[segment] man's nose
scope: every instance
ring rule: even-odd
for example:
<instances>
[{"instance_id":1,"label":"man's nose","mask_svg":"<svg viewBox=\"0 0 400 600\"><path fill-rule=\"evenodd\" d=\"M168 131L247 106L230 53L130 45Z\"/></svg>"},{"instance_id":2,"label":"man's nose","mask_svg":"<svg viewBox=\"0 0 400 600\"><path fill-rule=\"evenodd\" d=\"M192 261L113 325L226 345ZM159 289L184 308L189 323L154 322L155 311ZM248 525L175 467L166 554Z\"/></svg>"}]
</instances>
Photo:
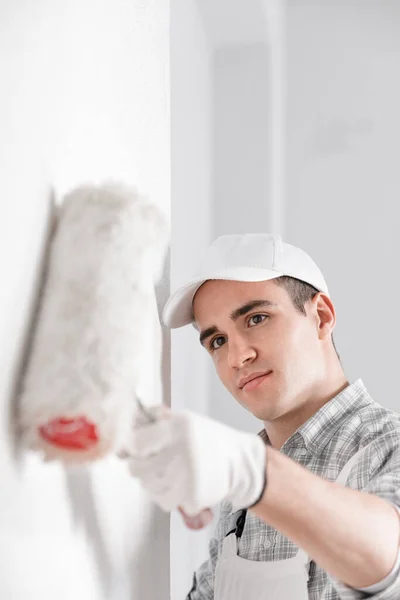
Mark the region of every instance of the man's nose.
<instances>
[{"instance_id":1,"label":"man's nose","mask_svg":"<svg viewBox=\"0 0 400 600\"><path fill-rule=\"evenodd\" d=\"M246 363L250 363L255 359L257 354L254 348L246 342L246 340L240 338L240 339L233 341L229 340L229 349L228 358L229 366L235 369L239 369Z\"/></svg>"}]
</instances>

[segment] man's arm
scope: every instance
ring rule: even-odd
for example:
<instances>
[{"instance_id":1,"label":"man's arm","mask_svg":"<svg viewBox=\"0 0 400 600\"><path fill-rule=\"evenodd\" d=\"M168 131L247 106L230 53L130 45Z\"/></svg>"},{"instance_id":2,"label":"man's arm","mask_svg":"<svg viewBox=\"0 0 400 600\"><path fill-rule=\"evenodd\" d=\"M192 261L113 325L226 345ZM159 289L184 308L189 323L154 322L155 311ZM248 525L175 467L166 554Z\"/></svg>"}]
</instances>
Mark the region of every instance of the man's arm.
<instances>
[{"instance_id":1,"label":"man's arm","mask_svg":"<svg viewBox=\"0 0 400 600\"><path fill-rule=\"evenodd\" d=\"M266 469L268 482L262 499L251 509L257 516L277 529L302 548L322 568L342 582L354 588L366 587L379 581L389 574L395 563L399 549L400 525L398 513L390 503L378 496L350 489L317 476L276 450L269 448Z\"/></svg>"},{"instance_id":2,"label":"man's arm","mask_svg":"<svg viewBox=\"0 0 400 600\"><path fill-rule=\"evenodd\" d=\"M229 500L235 508L251 507L256 515L280 531L307 552L314 561L336 579L353 588L363 588L382 580L389 574L395 563L399 546L400 528L399 519L393 504L400 505L400 454L398 432L393 432L390 442L386 439L383 448L377 448L379 466L373 473L371 484L366 490L356 491L328 481L312 473L281 453L265 445L258 436L241 432L208 418L187 412L168 412L165 418L141 428L133 434L130 464L132 474L138 477L156 503L167 511L181 506L187 514L193 515L224 500ZM400 578L397 577L394 585L396 596L389 590L386 596L374 594L374 598L397 599L400 588ZM371 462L375 462L375 456L370 455Z\"/></svg>"}]
</instances>

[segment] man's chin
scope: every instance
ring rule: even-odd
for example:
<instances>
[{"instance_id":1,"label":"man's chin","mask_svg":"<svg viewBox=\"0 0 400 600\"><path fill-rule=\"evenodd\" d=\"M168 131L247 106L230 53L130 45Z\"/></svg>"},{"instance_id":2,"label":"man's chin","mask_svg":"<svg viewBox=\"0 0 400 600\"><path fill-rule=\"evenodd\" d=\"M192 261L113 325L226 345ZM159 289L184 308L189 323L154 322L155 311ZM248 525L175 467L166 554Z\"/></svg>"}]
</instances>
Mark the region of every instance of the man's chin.
<instances>
[{"instance_id":1,"label":"man's chin","mask_svg":"<svg viewBox=\"0 0 400 600\"><path fill-rule=\"evenodd\" d=\"M289 407L285 403L284 399L277 395L268 394L268 395L265 394L261 397L257 398L255 397L243 404L249 412L250 412L258 419L265 422L272 422L284 416L289 411Z\"/></svg>"},{"instance_id":2,"label":"man's chin","mask_svg":"<svg viewBox=\"0 0 400 600\"><path fill-rule=\"evenodd\" d=\"M258 419L262 421L272 421L280 417L284 412L278 404L274 398L274 401L269 401L265 398L259 400L261 401L245 402L241 401L241 405Z\"/></svg>"}]
</instances>

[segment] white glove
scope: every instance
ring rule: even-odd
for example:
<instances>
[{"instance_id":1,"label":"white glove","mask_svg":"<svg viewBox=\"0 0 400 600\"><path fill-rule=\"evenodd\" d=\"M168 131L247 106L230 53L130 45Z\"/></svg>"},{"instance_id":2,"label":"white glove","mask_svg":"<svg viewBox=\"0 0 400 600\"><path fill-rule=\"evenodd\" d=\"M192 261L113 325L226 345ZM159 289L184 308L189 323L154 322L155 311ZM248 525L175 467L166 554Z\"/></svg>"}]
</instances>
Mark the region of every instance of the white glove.
<instances>
[{"instance_id":1,"label":"white glove","mask_svg":"<svg viewBox=\"0 0 400 600\"><path fill-rule=\"evenodd\" d=\"M260 437L254 434L243 433L208 418L189 412L175 412L155 407L148 410L157 420L135 428L132 435L128 452L131 473L140 480L143 486L159 506L166 511L180 507L189 515L196 515L203 509L217 504L224 500L231 501L236 508L246 508L257 502L262 495L265 487L266 457L266 447Z\"/></svg>"}]
</instances>

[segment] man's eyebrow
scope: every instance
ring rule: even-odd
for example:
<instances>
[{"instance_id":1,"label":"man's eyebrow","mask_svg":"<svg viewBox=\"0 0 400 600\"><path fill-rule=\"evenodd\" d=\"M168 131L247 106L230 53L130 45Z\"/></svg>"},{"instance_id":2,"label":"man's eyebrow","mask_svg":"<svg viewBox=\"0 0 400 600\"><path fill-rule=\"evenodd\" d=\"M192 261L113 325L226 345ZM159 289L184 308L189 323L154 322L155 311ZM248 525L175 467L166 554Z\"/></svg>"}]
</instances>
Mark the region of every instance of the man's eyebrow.
<instances>
[{"instance_id":1,"label":"man's eyebrow","mask_svg":"<svg viewBox=\"0 0 400 600\"><path fill-rule=\"evenodd\" d=\"M212 326L208 328L201 332L199 340L200 340L201 345L205 345L204 344L205 339L209 337L218 331L216 327L214 326Z\"/></svg>"},{"instance_id":2,"label":"man's eyebrow","mask_svg":"<svg viewBox=\"0 0 400 600\"><path fill-rule=\"evenodd\" d=\"M268 307L275 307L276 305L275 303L265 299L263 300L255 300L248 302L244 305L235 310L230 314L230 318L234 321L240 317L246 314L255 308Z\"/></svg>"},{"instance_id":3,"label":"man's eyebrow","mask_svg":"<svg viewBox=\"0 0 400 600\"><path fill-rule=\"evenodd\" d=\"M246 314L255 308L268 307L275 307L276 305L273 301L265 300L255 300L248 302L244 305L235 310L230 314L230 318L235 321L241 316ZM218 332L217 326L211 326L206 329L202 331L199 338L201 345L205 345L204 344L205 339Z\"/></svg>"}]
</instances>

